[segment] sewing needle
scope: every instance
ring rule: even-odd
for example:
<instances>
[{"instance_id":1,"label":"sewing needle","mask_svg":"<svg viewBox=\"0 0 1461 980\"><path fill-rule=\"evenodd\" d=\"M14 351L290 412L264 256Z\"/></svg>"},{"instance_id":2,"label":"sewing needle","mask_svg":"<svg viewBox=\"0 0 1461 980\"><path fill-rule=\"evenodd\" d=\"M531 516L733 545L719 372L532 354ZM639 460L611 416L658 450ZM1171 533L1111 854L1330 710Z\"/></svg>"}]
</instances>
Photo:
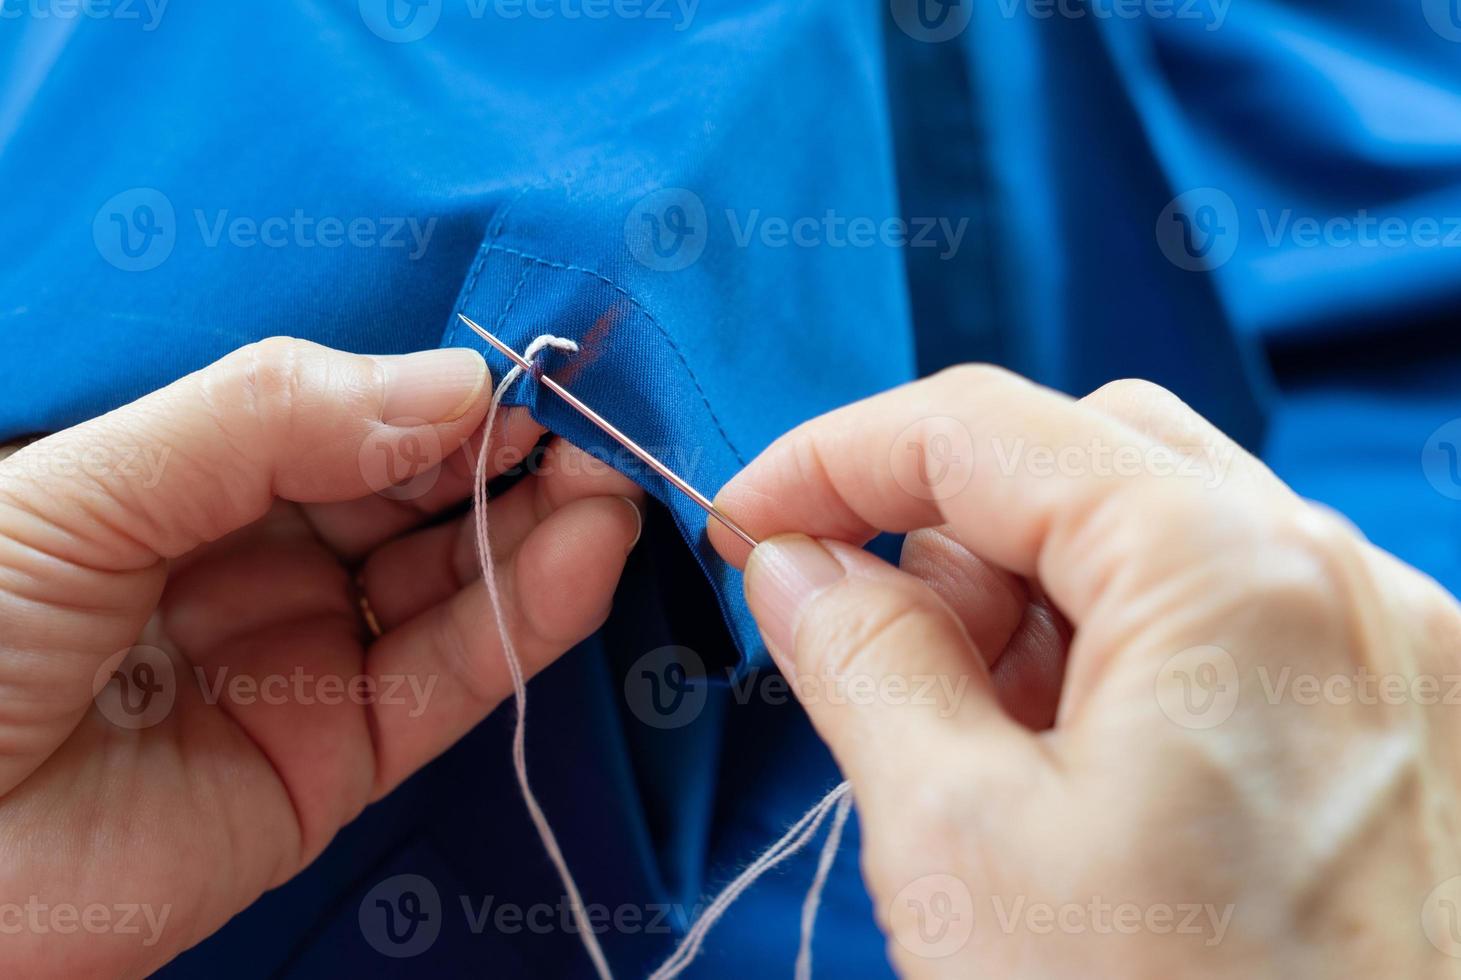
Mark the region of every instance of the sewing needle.
<instances>
[{"instance_id":1,"label":"sewing needle","mask_svg":"<svg viewBox=\"0 0 1461 980\"><path fill-rule=\"evenodd\" d=\"M759 543L733 520L719 510L714 503L612 424L524 358L517 352L460 312L458 317L473 331L518 366L538 377L541 382L573 408L620 444L752 548Z\"/></svg>"}]
</instances>

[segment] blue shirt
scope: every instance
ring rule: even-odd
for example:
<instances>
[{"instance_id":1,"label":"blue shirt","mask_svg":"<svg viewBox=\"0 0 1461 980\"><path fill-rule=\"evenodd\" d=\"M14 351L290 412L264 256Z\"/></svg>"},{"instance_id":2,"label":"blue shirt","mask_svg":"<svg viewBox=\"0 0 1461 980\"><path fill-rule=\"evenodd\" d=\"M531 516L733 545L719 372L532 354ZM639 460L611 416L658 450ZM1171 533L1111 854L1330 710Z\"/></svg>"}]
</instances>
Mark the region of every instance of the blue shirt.
<instances>
[{"instance_id":1,"label":"blue shirt","mask_svg":"<svg viewBox=\"0 0 1461 980\"><path fill-rule=\"evenodd\" d=\"M1461 214L1461 20L1429 0L1398 12L1351 0L1316 9L1209 1L1138 8L1099 3L788 0L269 0L249 5L157 1L74 9L55 0L3 0L0 23L0 183L9 193L0 235L0 438L62 428L136 397L259 337L285 333L364 353L477 343L452 314L463 311L519 348L544 331L580 340L585 355L553 367L576 392L710 493L785 429L820 412L959 360L993 359L1076 395L1123 375L1158 380L1268 459L1301 490L1349 512L1375 540L1456 587L1460 475L1444 468L1444 445L1461 446L1461 353L1447 313L1461 289L1453 216ZM604 629L536 680L529 750L537 785L620 975L640 975L666 955L698 906L839 777L768 665L733 573L705 546L702 515L552 397L525 383L511 400L632 474L660 499ZM315 864L164 971L164 976L310 976L353 968L385 975L585 976L588 968L512 781L503 711L347 828ZM715 931L692 977L790 971L810 855L761 882ZM857 870L855 830L835 867L819 922L815 961L826 976L887 974L882 942ZM434 913L436 928L406 929L410 909Z\"/></svg>"}]
</instances>

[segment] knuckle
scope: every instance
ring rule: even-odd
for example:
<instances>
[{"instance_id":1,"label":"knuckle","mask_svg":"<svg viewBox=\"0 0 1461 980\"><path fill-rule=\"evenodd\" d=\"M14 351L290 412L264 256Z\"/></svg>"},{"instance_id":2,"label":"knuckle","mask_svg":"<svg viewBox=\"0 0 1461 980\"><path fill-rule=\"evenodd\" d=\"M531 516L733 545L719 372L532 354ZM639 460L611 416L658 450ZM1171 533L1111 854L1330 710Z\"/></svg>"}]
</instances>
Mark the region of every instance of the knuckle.
<instances>
[{"instance_id":1,"label":"knuckle","mask_svg":"<svg viewBox=\"0 0 1461 980\"><path fill-rule=\"evenodd\" d=\"M783 477L787 485L799 487L819 487L836 486L818 440L814 438L793 440L788 446L788 451L782 459L785 469Z\"/></svg>"},{"instance_id":2,"label":"knuckle","mask_svg":"<svg viewBox=\"0 0 1461 980\"><path fill-rule=\"evenodd\" d=\"M249 345L241 350L239 382L245 403L257 419L264 421L289 417L297 403L303 366L306 356L304 342L289 337L271 337Z\"/></svg>"},{"instance_id":3,"label":"knuckle","mask_svg":"<svg viewBox=\"0 0 1461 980\"><path fill-rule=\"evenodd\" d=\"M292 444L308 433L320 433L327 417L336 418L354 406L354 369L352 363L333 357L326 349L306 341L288 337L271 337L242 347L215 366L198 375L203 402L223 440L245 458Z\"/></svg>"},{"instance_id":4,"label":"knuckle","mask_svg":"<svg viewBox=\"0 0 1461 980\"><path fill-rule=\"evenodd\" d=\"M1274 537L1277 548L1290 559L1296 572L1295 582L1303 588L1325 594L1336 591L1338 575L1344 562L1358 557L1355 539L1339 520L1308 506L1302 506L1279 521Z\"/></svg>"},{"instance_id":5,"label":"knuckle","mask_svg":"<svg viewBox=\"0 0 1461 980\"><path fill-rule=\"evenodd\" d=\"M1307 505L1266 507L1241 494L1199 498L1154 484L1129 486L1109 498L1103 512L1087 521L1078 548L1086 541L1108 541L1109 556L1080 578L1075 604L1086 609L1126 571L1134 570L1141 589L1178 588L1181 594L1194 597L1186 612L1227 641L1251 645L1253 650L1288 655L1296 637L1304 636L1307 647L1356 653L1365 642L1356 609L1372 607L1377 600L1364 569L1363 543L1342 521Z\"/></svg>"},{"instance_id":6,"label":"knuckle","mask_svg":"<svg viewBox=\"0 0 1461 980\"><path fill-rule=\"evenodd\" d=\"M960 392L964 392L978 388L1002 386L1024 381L1019 376L1005 368L984 362L960 364L946 368L936 374L930 379L933 384Z\"/></svg>"},{"instance_id":7,"label":"knuckle","mask_svg":"<svg viewBox=\"0 0 1461 980\"><path fill-rule=\"evenodd\" d=\"M307 342L285 337L273 337L243 346L211 367L193 376L192 392L203 415L211 425L219 448L227 450L227 459L240 466L255 465L263 452L292 436L304 383L301 379L309 356Z\"/></svg>"},{"instance_id":8,"label":"knuckle","mask_svg":"<svg viewBox=\"0 0 1461 980\"><path fill-rule=\"evenodd\" d=\"M1280 515L1268 527L1261 524L1249 527L1230 544L1230 552L1245 580L1252 609L1270 623L1281 622L1317 640L1333 636L1348 646L1359 638L1351 634L1357 626L1354 610L1369 600L1354 592L1361 583L1355 576L1356 563L1363 561L1358 539L1338 520L1311 507L1302 506Z\"/></svg>"},{"instance_id":9,"label":"knuckle","mask_svg":"<svg viewBox=\"0 0 1461 980\"><path fill-rule=\"evenodd\" d=\"M1123 403L1127 404L1158 403L1178 404L1180 400L1173 392L1156 383L1142 378L1124 378L1111 381L1103 385L1087 396L1087 400L1099 403Z\"/></svg>"}]
</instances>

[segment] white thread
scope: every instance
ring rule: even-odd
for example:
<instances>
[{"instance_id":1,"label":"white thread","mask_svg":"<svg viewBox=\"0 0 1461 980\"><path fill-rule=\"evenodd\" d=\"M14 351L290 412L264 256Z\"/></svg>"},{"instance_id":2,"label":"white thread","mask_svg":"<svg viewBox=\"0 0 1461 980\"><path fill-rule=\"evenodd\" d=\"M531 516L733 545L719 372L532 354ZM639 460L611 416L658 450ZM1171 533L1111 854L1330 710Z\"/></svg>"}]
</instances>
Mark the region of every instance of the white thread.
<instances>
[{"instance_id":1,"label":"white thread","mask_svg":"<svg viewBox=\"0 0 1461 980\"><path fill-rule=\"evenodd\" d=\"M675 980L698 955L708 933L729 907L761 876L803 848L815 835L831 809L845 799L850 800L850 783L844 781L831 791L796 822L778 841L773 844L745 869L711 902L671 956L651 975L650 980ZM809 916L804 906L801 944L809 949L816 910L825 876L819 867L818 880L813 884L814 893L809 893L808 902L813 904ZM835 836L830 834L823 853L823 860L830 868L831 854L840 840L841 824L846 819L839 805L840 820L834 822Z\"/></svg>"},{"instance_id":2,"label":"white thread","mask_svg":"<svg viewBox=\"0 0 1461 980\"><path fill-rule=\"evenodd\" d=\"M473 489L476 537L482 575L493 611L513 685L516 715L512 746L513 763L518 783L533 824L566 892L580 939L601 980L612 980L612 973L586 913L581 895L549 823L530 786L525 755L525 723L527 696L522 666L508 629L487 532L487 471L488 449L496 417L506 392L525 372L521 366L514 366L503 378L494 392L483 430ZM524 352L524 358L531 362L545 347L573 353L580 349L573 341L544 334L534 340Z\"/></svg>"},{"instance_id":3,"label":"white thread","mask_svg":"<svg viewBox=\"0 0 1461 980\"><path fill-rule=\"evenodd\" d=\"M817 914L820 907L822 894L841 841L843 830L854 800L849 792L838 801L836 810L820 855L816 874L805 898L802 913L799 949L795 967L795 980L812 980L812 942ZM851 787L845 782L842 786Z\"/></svg>"},{"instance_id":4,"label":"white thread","mask_svg":"<svg viewBox=\"0 0 1461 980\"><path fill-rule=\"evenodd\" d=\"M525 724L527 696L523 670L507 625L488 535L487 511L488 451L495 420L507 390L527 372L518 364L505 375L494 391L484 425L473 487L475 526L479 563L512 681L516 715L512 746L514 771L533 824L567 894L579 937L601 980L613 980L610 967L588 919L582 897L550 825L530 786L525 753ZM780 839L769 847L719 894L687 933L673 954L652 974L650 980L674 980L697 957L710 930L736 900L764 874L806 846L835 807L835 814L819 859L816 874L803 905L799 951L796 963L796 980L811 980L811 942L822 893L852 805L850 782L842 782L798 820ZM577 354L579 346L570 340L545 334L532 341L522 355L530 363L546 348Z\"/></svg>"}]
</instances>

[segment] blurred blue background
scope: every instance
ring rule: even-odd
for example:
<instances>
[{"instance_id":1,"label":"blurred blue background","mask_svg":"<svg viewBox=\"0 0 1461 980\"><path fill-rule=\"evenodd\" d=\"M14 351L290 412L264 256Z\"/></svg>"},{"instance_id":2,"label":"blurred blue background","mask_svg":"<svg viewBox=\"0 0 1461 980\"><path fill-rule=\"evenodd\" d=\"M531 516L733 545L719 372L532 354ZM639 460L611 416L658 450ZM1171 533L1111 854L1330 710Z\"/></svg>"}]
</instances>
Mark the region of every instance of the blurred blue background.
<instances>
[{"instance_id":1,"label":"blurred blue background","mask_svg":"<svg viewBox=\"0 0 1461 980\"><path fill-rule=\"evenodd\" d=\"M574 384L647 444L680 449L687 477L712 491L779 433L818 412L954 362L993 360L1074 395L1130 375L1163 383L1263 457L1300 492L1346 513L1373 541L1461 592L1461 327L1461 7L1453 0L1142 0L305 0L112 2L0 1L0 338L0 440L54 430L96 415L264 335L289 334L368 353L465 342L452 313L463 310L520 346L545 329L593 342L601 354ZM662 498L605 630L535 682L531 753L542 796L590 903L638 912L603 938L619 972L637 976L666 953L696 906L837 779L795 707L711 684L689 717L658 718L633 687L648 657L659 670L683 647L704 675L743 682L766 667L731 573L704 547L697 513L634 470ZM583 976L589 965L560 923L508 931L473 919L486 902L555 906L558 887L520 810L501 713L349 828L316 865L164 971L165 976ZM691 977L790 971L810 856L761 883L717 930ZM854 834L837 863L819 927L816 960L827 975L886 975L883 946L858 875ZM397 946L371 910L410 891L442 911L431 942ZM577 441L603 446L581 421L525 388L514 397Z\"/></svg>"}]
</instances>

